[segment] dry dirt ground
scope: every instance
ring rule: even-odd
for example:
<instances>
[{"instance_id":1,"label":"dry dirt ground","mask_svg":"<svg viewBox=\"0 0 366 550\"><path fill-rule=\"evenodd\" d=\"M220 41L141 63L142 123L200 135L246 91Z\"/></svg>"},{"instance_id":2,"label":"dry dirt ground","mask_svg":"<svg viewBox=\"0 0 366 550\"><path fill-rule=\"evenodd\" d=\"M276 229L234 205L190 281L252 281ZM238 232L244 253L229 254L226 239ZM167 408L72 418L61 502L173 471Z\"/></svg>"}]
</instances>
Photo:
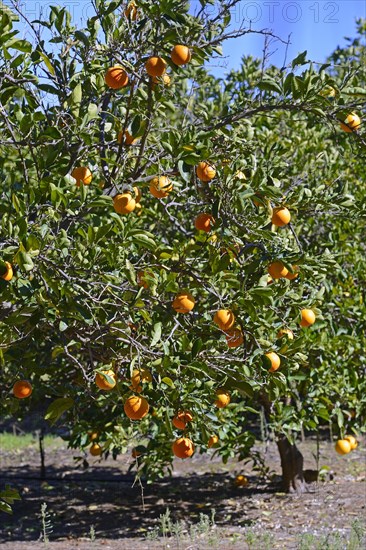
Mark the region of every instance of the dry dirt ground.
<instances>
[{"instance_id":1,"label":"dry dirt ground","mask_svg":"<svg viewBox=\"0 0 366 550\"><path fill-rule=\"evenodd\" d=\"M47 482L39 480L39 455L35 447L23 451L0 451L1 478L0 487L7 483L20 490L22 500L14 504L14 516L9 516L0 512L0 546L10 550L25 550L45 546L40 540L41 525L40 508L42 503L46 503L52 530L47 548L61 550L92 550L96 549L131 550L152 550L159 549L182 550L228 549L237 550L296 549L363 550L366 546L364 535L366 512L366 446L362 443L357 450L344 457L337 456L331 443L321 442L319 465L330 468L325 481L311 484L311 491L301 496L289 496L280 492L279 480L280 466L277 451L273 443L268 446L265 454L266 464L273 473L270 479L263 480L247 466L234 462L224 465L218 460L206 455L196 455L190 460L175 462L174 476L143 487L143 501L140 485L133 485L133 475L126 473L132 459L126 456L102 462L93 458L87 470L76 468L72 453L64 444L46 450ZM305 467L315 469L316 443L310 439L299 446L305 457ZM249 479L248 487L237 488L232 481L237 473L245 473ZM170 513L170 520L165 516L167 536L162 536L160 515L166 514L168 508ZM356 520L357 537L351 528ZM210 520L213 509L215 514L214 526ZM258 450L264 451L264 447L258 443Z\"/></svg>"}]
</instances>

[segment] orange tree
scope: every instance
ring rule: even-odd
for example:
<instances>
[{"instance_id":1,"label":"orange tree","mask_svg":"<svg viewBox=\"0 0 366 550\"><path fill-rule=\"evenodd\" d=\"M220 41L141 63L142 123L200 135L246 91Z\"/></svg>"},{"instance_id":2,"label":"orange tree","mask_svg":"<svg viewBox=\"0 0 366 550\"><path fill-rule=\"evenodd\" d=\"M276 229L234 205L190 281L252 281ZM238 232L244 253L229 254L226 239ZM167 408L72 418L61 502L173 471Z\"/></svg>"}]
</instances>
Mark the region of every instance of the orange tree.
<instances>
[{"instance_id":1,"label":"orange tree","mask_svg":"<svg viewBox=\"0 0 366 550\"><path fill-rule=\"evenodd\" d=\"M337 439L361 429L365 413L364 349L365 320L364 292L365 146L360 120L365 98L364 49L358 37L322 66L310 64L305 51L281 70L249 57L223 81L209 74L204 63L221 54L220 44L250 31L228 29L235 0L219 2L215 14L211 2L201 0L194 14L187 2L174 0L98 2L84 29L75 28L66 9L51 7L48 21L26 22L34 38L31 42L19 38L8 12L1 14L0 118L1 230L1 414L27 415L35 407L46 407L46 419L67 425L69 446L89 449L94 456L124 452L135 443L136 468L153 478L170 468L174 453L182 459L213 446L223 459L249 457L255 439L245 419L262 411L277 440L282 461L285 489L303 489L302 456L295 445L296 433L304 429L316 430L320 423L332 423Z\"/></svg>"}]
</instances>

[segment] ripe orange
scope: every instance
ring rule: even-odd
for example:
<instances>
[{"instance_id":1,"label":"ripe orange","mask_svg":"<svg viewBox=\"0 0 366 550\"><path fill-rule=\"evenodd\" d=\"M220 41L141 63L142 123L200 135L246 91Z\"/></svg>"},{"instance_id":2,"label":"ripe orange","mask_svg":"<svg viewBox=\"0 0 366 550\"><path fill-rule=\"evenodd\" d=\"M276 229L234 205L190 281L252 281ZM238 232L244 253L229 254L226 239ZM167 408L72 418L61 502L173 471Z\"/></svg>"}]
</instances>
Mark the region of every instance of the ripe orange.
<instances>
[{"instance_id":1,"label":"ripe orange","mask_svg":"<svg viewBox=\"0 0 366 550\"><path fill-rule=\"evenodd\" d=\"M226 331L226 338L227 344L229 348L234 348L238 347L243 344L244 340L244 337L242 331L238 328L233 328Z\"/></svg>"},{"instance_id":2,"label":"ripe orange","mask_svg":"<svg viewBox=\"0 0 366 550\"><path fill-rule=\"evenodd\" d=\"M88 432L88 436L90 441L92 442L98 439L99 435L98 432Z\"/></svg>"},{"instance_id":3,"label":"ripe orange","mask_svg":"<svg viewBox=\"0 0 366 550\"><path fill-rule=\"evenodd\" d=\"M172 303L172 306L174 310L178 313L184 313L184 314L189 312L193 309L195 304L195 300L194 298L190 293L186 292L180 292L175 298Z\"/></svg>"},{"instance_id":4,"label":"ripe orange","mask_svg":"<svg viewBox=\"0 0 366 550\"><path fill-rule=\"evenodd\" d=\"M314 324L316 319L315 313L310 309L305 309L301 310L301 317L300 326L304 327L308 327Z\"/></svg>"},{"instance_id":5,"label":"ripe orange","mask_svg":"<svg viewBox=\"0 0 366 550\"><path fill-rule=\"evenodd\" d=\"M216 407L221 408L225 408L230 402L230 395L228 391L223 388L219 388L216 390L216 394L217 398L215 402L214 403Z\"/></svg>"},{"instance_id":6,"label":"ripe orange","mask_svg":"<svg viewBox=\"0 0 366 550\"><path fill-rule=\"evenodd\" d=\"M280 357L274 352L269 352L265 354L266 357L269 361L271 365L269 369L269 372L273 373L279 369L281 361L280 362Z\"/></svg>"},{"instance_id":7,"label":"ripe orange","mask_svg":"<svg viewBox=\"0 0 366 550\"><path fill-rule=\"evenodd\" d=\"M193 418L192 414L188 411L179 411L174 417L172 421L173 425L178 429L183 430L186 428L188 422L192 422Z\"/></svg>"},{"instance_id":8,"label":"ripe orange","mask_svg":"<svg viewBox=\"0 0 366 550\"><path fill-rule=\"evenodd\" d=\"M196 174L199 179L203 182L209 182L215 177L216 173L215 167L213 165L206 161L201 161L196 168Z\"/></svg>"},{"instance_id":9,"label":"ripe orange","mask_svg":"<svg viewBox=\"0 0 366 550\"><path fill-rule=\"evenodd\" d=\"M117 65L117 66L110 67L107 71L105 75L105 81L108 87L115 89L120 89L126 86L129 82L129 78L125 69L121 66Z\"/></svg>"},{"instance_id":10,"label":"ripe orange","mask_svg":"<svg viewBox=\"0 0 366 550\"><path fill-rule=\"evenodd\" d=\"M3 271L4 271L2 275L0 275L1 278L6 281L10 281L13 277L13 269L11 264L7 261L4 262Z\"/></svg>"},{"instance_id":11,"label":"ripe orange","mask_svg":"<svg viewBox=\"0 0 366 550\"><path fill-rule=\"evenodd\" d=\"M200 213L195 219L194 224L196 229L198 230L205 231L207 234L212 229L212 225L214 225L215 221L211 214L204 213Z\"/></svg>"},{"instance_id":12,"label":"ripe orange","mask_svg":"<svg viewBox=\"0 0 366 550\"><path fill-rule=\"evenodd\" d=\"M139 393L143 390L142 389L141 383L144 382L148 383L152 382L152 376L149 370L144 368L142 369L134 369L132 373L131 380L131 384L130 388Z\"/></svg>"},{"instance_id":13,"label":"ripe orange","mask_svg":"<svg viewBox=\"0 0 366 550\"><path fill-rule=\"evenodd\" d=\"M183 45L175 45L172 50L171 54L171 58L174 64L180 66L187 64L191 59L191 54L190 50L187 46Z\"/></svg>"},{"instance_id":14,"label":"ripe orange","mask_svg":"<svg viewBox=\"0 0 366 550\"><path fill-rule=\"evenodd\" d=\"M352 435L346 435L344 439L348 441L350 441L349 442L351 446L351 450L355 450L358 446L358 443L356 438Z\"/></svg>"},{"instance_id":15,"label":"ripe orange","mask_svg":"<svg viewBox=\"0 0 366 550\"><path fill-rule=\"evenodd\" d=\"M219 441L219 437L216 435L211 435L209 439L207 444L208 448L211 448L216 445Z\"/></svg>"},{"instance_id":16,"label":"ripe orange","mask_svg":"<svg viewBox=\"0 0 366 550\"><path fill-rule=\"evenodd\" d=\"M217 311L214 315L213 320L216 325L223 331L227 331L232 328L235 322L235 317L232 311L230 310L229 310L222 309Z\"/></svg>"},{"instance_id":17,"label":"ripe orange","mask_svg":"<svg viewBox=\"0 0 366 550\"><path fill-rule=\"evenodd\" d=\"M88 185L91 183L92 179L92 174L88 167L76 167L72 170L71 175L76 181L76 187L80 187L81 184Z\"/></svg>"},{"instance_id":18,"label":"ripe orange","mask_svg":"<svg viewBox=\"0 0 366 550\"><path fill-rule=\"evenodd\" d=\"M14 396L20 399L23 399L29 397L32 393L32 387L31 383L25 380L20 380L16 382L15 383L12 390Z\"/></svg>"},{"instance_id":19,"label":"ripe orange","mask_svg":"<svg viewBox=\"0 0 366 550\"><path fill-rule=\"evenodd\" d=\"M286 339L292 340L294 339L294 335L291 329L290 329L282 328L284 329L280 329L277 334L277 339L280 339L284 337L285 336L288 338Z\"/></svg>"},{"instance_id":20,"label":"ripe orange","mask_svg":"<svg viewBox=\"0 0 366 550\"><path fill-rule=\"evenodd\" d=\"M134 1L131 1L128 5L124 12L124 14L125 16L135 22L138 16L138 10Z\"/></svg>"},{"instance_id":21,"label":"ripe orange","mask_svg":"<svg viewBox=\"0 0 366 550\"><path fill-rule=\"evenodd\" d=\"M237 487L243 487L247 485L248 485L249 482L245 475L237 475L234 482Z\"/></svg>"},{"instance_id":22,"label":"ripe orange","mask_svg":"<svg viewBox=\"0 0 366 550\"><path fill-rule=\"evenodd\" d=\"M337 441L335 447L336 452L342 455L348 454L351 450L352 450L350 441L346 439L342 439Z\"/></svg>"},{"instance_id":23,"label":"ripe orange","mask_svg":"<svg viewBox=\"0 0 366 550\"><path fill-rule=\"evenodd\" d=\"M160 57L154 56L149 58L145 65L146 70L150 77L159 77L163 75L165 73L166 69L166 63L164 59Z\"/></svg>"},{"instance_id":24,"label":"ripe orange","mask_svg":"<svg viewBox=\"0 0 366 550\"><path fill-rule=\"evenodd\" d=\"M134 138L128 131L128 130L123 131L125 132L120 131L118 134L117 139L118 143L122 143L127 146L135 144L138 140L140 138Z\"/></svg>"},{"instance_id":25,"label":"ripe orange","mask_svg":"<svg viewBox=\"0 0 366 550\"><path fill-rule=\"evenodd\" d=\"M291 215L289 211L286 207L278 207L273 209L273 213L271 221L275 226L282 227L286 225L290 222L291 218Z\"/></svg>"},{"instance_id":26,"label":"ripe orange","mask_svg":"<svg viewBox=\"0 0 366 550\"><path fill-rule=\"evenodd\" d=\"M90 454L93 456L99 456L102 454L102 450L101 446L97 443L93 443L89 449Z\"/></svg>"},{"instance_id":27,"label":"ripe orange","mask_svg":"<svg viewBox=\"0 0 366 550\"><path fill-rule=\"evenodd\" d=\"M152 195L157 198L166 198L173 189L173 184L169 178L165 176L161 176L153 178L150 182L149 190Z\"/></svg>"},{"instance_id":28,"label":"ripe orange","mask_svg":"<svg viewBox=\"0 0 366 550\"><path fill-rule=\"evenodd\" d=\"M179 438L173 443L172 448L174 455L178 457L179 458L184 459L192 456L194 452L194 446L192 442L189 438L182 437L180 438Z\"/></svg>"},{"instance_id":29,"label":"ripe orange","mask_svg":"<svg viewBox=\"0 0 366 550\"><path fill-rule=\"evenodd\" d=\"M270 276L274 279L276 279L285 278L289 272L288 271L281 261L275 261L269 265L267 269Z\"/></svg>"},{"instance_id":30,"label":"ripe orange","mask_svg":"<svg viewBox=\"0 0 366 550\"><path fill-rule=\"evenodd\" d=\"M110 369L102 372L105 374L112 379L113 379L113 382L110 382L105 379L100 373L96 373L95 380L96 385L101 389L104 390L110 390L114 388L116 384L116 375L114 371Z\"/></svg>"},{"instance_id":31,"label":"ripe orange","mask_svg":"<svg viewBox=\"0 0 366 550\"><path fill-rule=\"evenodd\" d=\"M359 116L355 113L353 112L348 115L344 121L340 123L340 125L341 129L348 133L358 130L361 124L361 120Z\"/></svg>"},{"instance_id":32,"label":"ripe orange","mask_svg":"<svg viewBox=\"0 0 366 550\"><path fill-rule=\"evenodd\" d=\"M145 417L148 413L149 409L149 405L146 399L143 397L133 395L126 400L124 404L124 409L125 413L130 419L135 420L139 420Z\"/></svg>"},{"instance_id":33,"label":"ripe orange","mask_svg":"<svg viewBox=\"0 0 366 550\"><path fill-rule=\"evenodd\" d=\"M293 280L297 278L299 274L300 268L299 270L299 266L295 265L292 266L293 272L294 273L290 273L289 270L286 276L284 277L289 280Z\"/></svg>"},{"instance_id":34,"label":"ripe orange","mask_svg":"<svg viewBox=\"0 0 366 550\"><path fill-rule=\"evenodd\" d=\"M136 206L136 202L129 191L121 194L117 194L113 199L113 203L114 209L117 213L122 214L128 214L134 211Z\"/></svg>"}]
</instances>

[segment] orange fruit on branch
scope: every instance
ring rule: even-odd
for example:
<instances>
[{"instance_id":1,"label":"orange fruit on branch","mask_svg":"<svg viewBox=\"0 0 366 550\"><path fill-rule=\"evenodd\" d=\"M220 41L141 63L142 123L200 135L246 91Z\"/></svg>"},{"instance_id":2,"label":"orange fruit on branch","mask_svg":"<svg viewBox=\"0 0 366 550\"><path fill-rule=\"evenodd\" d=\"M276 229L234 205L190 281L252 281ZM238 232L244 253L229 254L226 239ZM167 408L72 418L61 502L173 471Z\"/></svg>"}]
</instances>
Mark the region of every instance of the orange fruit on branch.
<instances>
[{"instance_id":1,"label":"orange fruit on branch","mask_svg":"<svg viewBox=\"0 0 366 550\"><path fill-rule=\"evenodd\" d=\"M215 176L216 174L216 170L214 166L208 162L206 161L202 161L197 165L196 170L196 174L199 179L203 182L208 182L212 180Z\"/></svg>"},{"instance_id":2,"label":"orange fruit on branch","mask_svg":"<svg viewBox=\"0 0 366 550\"><path fill-rule=\"evenodd\" d=\"M127 73L123 67L119 65L118 65L108 68L108 69L105 75L105 81L108 87L117 90L127 86L129 79Z\"/></svg>"},{"instance_id":3,"label":"orange fruit on branch","mask_svg":"<svg viewBox=\"0 0 366 550\"><path fill-rule=\"evenodd\" d=\"M218 388L216 391L216 399L214 403L217 408L225 408L230 402L230 395L228 391L226 389L222 388Z\"/></svg>"},{"instance_id":4,"label":"orange fruit on branch","mask_svg":"<svg viewBox=\"0 0 366 550\"><path fill-rule=\"evenodd\" d=\"M149 76L154 77L160 77L165 73L167 64L163 58L155 56L149 58L145 65L145 68Z\"/></svg>"},{"instance_id":5,"label":"orange fruit on branch","mask_svg":"<svg viewBox=\"0 0 366 550\"><path fill-rule=\"evenodd\" d=\"M149 190L152 195L157 198L166 198L173 189L173 184L169 178L165 176L161 176L153 178L150 182Z\"/></svg>"},{"instance_id":6,"label":"orange fruit on branch","mask_svg":"<svg viewBox=\"0 0 366 550\"><path fill-rule=\"evenodd\" d=\"M194 447L193 442L188 438L182 437L180 438L179 438L173 443L172 448L174 455L178 457L179 458L184 459L192 456L194 452Z\"/></svg>"},{"instance_id":7,"label":"orange fruit on branch","mask_svg":"<svg viewBox=\"0 0 366 550\"><path fill-rule=\"evenodd\" d=\"M337 453L343 455L347 454L352 450L350 441L346 439L341 439L336 442L335 449Z\"/></svg>"},{"instance_id":8,"label":"orange fruit on branch","mask_svg":"<svg viewBox=\"0 0 366 550\"><path fill-rule=\"evenodd\" d=\"M292 266L293 273L292 274L289 270L286 276L285 274L285 278L289 280L293 280L297 278L299 274L300 269L299 266L295 265Z\"/></svg>"},{"instance_id":9,"label":"orange fruit on branch","mask_svg":"<svg viewBox=\"0 0 366 550\"><path fill-rule=\"evenodd\" d=\"M140 138L135 138L130 134L128 130L123 131L125 132L121 131L119 132L117 138L118 143L128 146L135 144L138 140Z\"/></svg>"},{"instance_id":10,"label":"orange fruit on branch","mask_svg":"<svg viewBox=\"0 0 366 550\"><path fill-rule=\"evenodd\" d=\"M13 277L13 269L11 264L7 261L5 261L4 263L3 261L2 271L1 269L2 274L0 276L2 279L9 282Z\"/></svg>"},{"instance_id":11,"label":"orange fruit on branch","mask_svg":"<svg viewBox=\"0 0 366 550\"><path fill-rule=\"evenodd\" d=\"M283 227L289 223L291 219L291 215L289 211L286 207L277 207L273 209L273 212L271 220L272 224L279 227Z\"/></svg>"},{"instance_id":12,"label":"orange fruit on branch","mask_svg":"<svg viewBox=\"0 0 366 550\"><path fill-rule=\"evenodd\" d=\"M89 449L90 454L93 456L99 456L102 454L102 450L101 446L97 443L93 443Z\"/></svg>"},{"instance_id":13,"label":"orange fruit on branch","mask_svg":"<svg viewBox=\"0 0 366 550\"><path fill-rule=\"evenodd\" d=\"M130 388L139 393L143 390L142 389L141 383L144 382L148 383L152 382L152 376L149 370L144 368L142 369L134 369L132 373L131 380L131 384Z\"/></svg>"},{"instance_id":14,"label":"orange fruit on branch","mask_svg":"<svg viewBox=\"0 0 366 550\"><path fill-rule=\"evenodd\" d=\"M304 327L308 327L314 324L316 319L316 317L314 311L310 309L304 309L302 310L301 311L301 317L300 326Z\"/></svg>"},{"instance_id":15,"label":"orange fruit on branch","mask_svg":"<svg viewBox=\"0 0 366 550\"><path fill-rule=\"evenodd\" d=\"M207 445L209 449L216 445L219 441L219 437L216 435L211 435L209 438Z\"/></svg>"},{"instance_id":16,"label":"orange fruit on branch","mask_svg":"<svg viewBox=\"0 0 366 550\"><path fill-rule=\"evenodd\" d=\"M188 411L179 411L174 417L172 421L173 425L178 429L183 430L186 428L188 422L192 422L193 418L192 414Z\"/></svg>"},{"instance_id":17,"label":"orange fruit on branch","mask_svg":"<svg viewBox=\"0 0 366 550\"><path fill-rule=\"evenodd\" d=\"M71 175L76 181L76 187L80 187L81 184L88 185L91 183L92 179L92 174L89 168L85 167L76 167L72 170Z\"/></svg>"},{"instance_id":18,"label":"orange fruit on branch","mask_svg":"<svg viewBox=\"0 0 366 550\"><path fill-rule=\"evenodd\" d=\"M358 443L356 438L352 435L347 435L343 438L349 442L351 446L351 450L355 450L358 446Z\"/></svg>"},{"instance_id":19,"label":"orange fruit on branch","mask_svg":"<svg viewBox=\"0 0 366 550\"><path fill-rule=\"evenodd\" d=\"M96 385L101 389L104 390L108 391L112 389L116 386L116 375L114 371L112 370L105 370L107 371L103 371L103 374L99 373L96 373L95 380ZM102 375L104 374L113 380L109 381Z\"/></svg>"},{"instance_id":20,"label":"orange fruit on branch","mask_svg":"<svg viewBox=\"0 0 366 550\"><path fill-rule=\"evenodd\" d=\"M274 279L276 279L285 278L289 272L287 268L285 267L281 261L275 261L269 265L267 269L270 276Z\"/></svg>"},{"instance_id":21,"label":"orange fruit on branch","mask_svg":"<svg viewBox=\"0 0 366 550\"><path fill-rule=\"evenodd\" d=\"M229 348L236 348L243 344L244 340L244 337L242 332L241 329L237 328L233 328L226 331L226 338L227 344Z\"/></svg>"},{"instance_id":22,"label":"orange fruit on branch","mask_svg":"<svg viewBox=\"0 0 366 550\"><path fill-rule=\"evenodd\" d=\"M92 442L97 440L99 436L98 432L88 432L88 436L89 440L90 441Z\"/></svg>"},{"instance_id":23,"label":"orange fruit on branch","mask_svg":"<svg viewBox=\"0 0 366 550\"><path fill-rule=\"evenodd\" d=\"M113 199L113 203L114 209L117 213L122 214L128 214L134 211L136 206L136 201L129 192L126 192L121 194L117 194Z\"/></svg>"},{"instance_id":24,"label":"orange fruit on branch","mask_svg":"<svg viewBox=\"0 0 366 550\"><path fill-rule=\"evenodd\" d=\"M194 224L196 229L198 230L205 231L206 233L210 232L211 229L215 222L213 216L207 213L200 213L195 219Z\"/></svg>"},{"instance_id":25,"label":"orange fruit on branch","mask_svg":"<svg viewBox=\"0 0 366 550\"><path fill-rule=\"evenodd\" d=\"M129 397L124 404L124 409L125 413L130 419L135 420L139 420L145 417L148 413L149 409L149 405L147 401L144 397L136 396L135 395Z\"/></svg>"},{"instance_id":26,"label":"orange fruit on branch","mask_svg":"<svg viewBox=\"0 0 366 550\"><path fill-rule=\"evenodd\" d=\"M19 399L23 399L29 397L32 393L32 387L31 383L25 380L20 380L16 382L15 383L13 387L13 395Z\"/></svg>"},{"instance_id":27,"label":"orange fruit on branch","mask_svg":"<svg viewBox=\"0 0 366 550\"><path fill-rule=\"evenodd\" d=\"M128 5L124 12L125 17L132 20L132 21L136 21L138 17L138 10L136 5L134 1L131 1Z\"/></svg>"},{"instance_id":28,"label":"orange fruit on branch","mask_svg":"<svg viewBox=\"0 0 366 550\"><path fill-rule=\"evenodd\" d=\"M171 58L174 64L178 66L181 66L187 64L191 59L191 52L189 48L187 46L183 45L175 45L172 50L171 53Z\"/></svg>"},{"instance_id":29,"label":"orange fruit on branch","mask_svg":"<svg viewBox=\"0 0 366 550\"><path fill-rule=\"evenodd\" d=\"M277 334L277 339L280 339L286 336L288 338L286 339L292 340L294 339L294 335L291 329L289 329L283 328L279 330Z\"/></svg>"},{"instance_id":30,"label":"orange fruit on branch","mask_svg":"<svg viewBox=\"0 0 366 550\"><path fill-rule=\"evenodd\" d=\"M340 123L340 126L342 130L348 133L358 130L361 124L361 120L359 116L355 113L353 112L346 117L344 121Z\"/></svg>"},{"instance_id":31,"label":"orange fruit on branch","mask_svg":"<svg viewBox=\"0 0 366 550\"><path fill-rule=\"evenodd\" d=\"M237 487L242 487L247 486L249 482L246 476L239 474L241 475L237 475L234 482Z\"/></svg>"},{"instance_id":32,"label":"orange fruit on branch","mask_svg":"<svg viewBox=\"0 0 366 550\"><path fill-rule=\"evenodd\" d=\"M275 352L269 352L265 354L265 356L270 363L270 365L269 372L273 373L279 369L281 363L280 358Z\"/></svg>"},{"instance_id":33,"label":"orange fruit on branch","mask_svg":"<svg viewBox=\"0 0 366 550\"><path fill-rule=\"evenodd\" d=\"M172 303L172 306L174 310L178 313L188 313L193 309L195 304L195 300L193 296L188 292L180 292L175 298Z\"/></svg>"},{"instance_id":34,"label":"orange fruit on branch","mask_svg":"<svg viewBox=\"0 0 366 550\"><path fill-rule=\"evenodd\" d=\"M227 331L232 328L235 322L235 317L232 311L227 309L219 309L214 315L213 320L216 325L223 331Z\"/></svg>"}]
</instances>

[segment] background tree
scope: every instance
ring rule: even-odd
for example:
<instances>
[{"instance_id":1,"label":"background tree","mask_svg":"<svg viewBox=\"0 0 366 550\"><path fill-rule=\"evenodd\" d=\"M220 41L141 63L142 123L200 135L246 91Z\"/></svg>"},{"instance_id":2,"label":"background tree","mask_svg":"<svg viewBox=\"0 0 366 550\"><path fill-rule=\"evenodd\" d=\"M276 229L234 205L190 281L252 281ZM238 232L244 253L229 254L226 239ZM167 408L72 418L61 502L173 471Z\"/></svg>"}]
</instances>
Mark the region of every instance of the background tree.
<instances>
[{"instance_id":1,"label":"background tree","mask_svg":"<svg viewBox=\"0 0 366 550\"><path fill-rule=\"evenodd\" d=\"M249 29L227 30L234 1L220 2L216 14L206 12L212 3L203 1L194 15L185 1L163 0L156 2L95 1L95 15L89 18L84 29L76 29L66 8L51 7L49 20L31 23L19 12L33 33L34 43L20 39L7 12L2 13L0 116L1 140L1 285L1 405L3 414L25 415L37 404L50 403L46 415L52 423L60 419L69 427L69 445L80 449L92 444L92 455L123 452L138 439L137 471L153 477L172 465L172 443L183 435L204 452L217 435L216 450L224 459L249 457L255 438L247 426L248 415L264 413L279 442L286 490L304 488L301 455L295 445L296 434L305 429L316 430L321 422L333 425L341 440L347 431L365 430L364 304L365 140L357 122L365 101L364 47L359 38L333 54L326 65L312 65L305 51L282 70L246 56L240 68L221 80L210 75L203 64L217 54L224 39L250 33ZM301 310L311 310L317 319L313 328L300 328ZM26 385L10 396L14 382L28 379L33 390L29 399L20 400L30 389ZM174 415L189 410L183 418L184 432L171 423ZM121 89L110 68L123 65ZM174 451L189 457L192 449L182 441ZM278 222L277 209L292 217ZM230 311L226 318L214 316L219 310ZM365 33L365 22L358 22L358 33Z\"/></svg>"}]
</instances>

